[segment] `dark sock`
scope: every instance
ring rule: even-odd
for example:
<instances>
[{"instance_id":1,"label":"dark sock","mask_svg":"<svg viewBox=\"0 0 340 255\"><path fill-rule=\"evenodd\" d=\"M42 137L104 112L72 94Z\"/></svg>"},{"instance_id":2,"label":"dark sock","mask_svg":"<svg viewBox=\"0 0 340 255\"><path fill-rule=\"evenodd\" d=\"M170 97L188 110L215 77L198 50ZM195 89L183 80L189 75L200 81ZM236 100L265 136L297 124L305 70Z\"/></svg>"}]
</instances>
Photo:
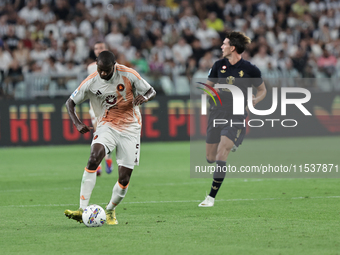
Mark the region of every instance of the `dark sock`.
<instances>
[{"instance_id":1,"label":"dark sock","mask_svg":"<svg viewBox=\"0 0 340 255\"><path fill-rule=\"evenodd\" d=\"M206 159L209 164L215 163L217 161L211 161L207 159Z\"/></svg>"},{"instance_id":2,"label":"dark sock","mask_svg":"<svg viewBox=\"0 0 340 255\"><path fill-rule=\"evenodd\" d=\"M223 181L226 174L226 172L223 172L222 169L226 166L226 162L217 160L216 163L216 168L213 176L213 180L211 190L209 196L215 198L219 189L221 186Z\"/></svg>"}]
</instances>

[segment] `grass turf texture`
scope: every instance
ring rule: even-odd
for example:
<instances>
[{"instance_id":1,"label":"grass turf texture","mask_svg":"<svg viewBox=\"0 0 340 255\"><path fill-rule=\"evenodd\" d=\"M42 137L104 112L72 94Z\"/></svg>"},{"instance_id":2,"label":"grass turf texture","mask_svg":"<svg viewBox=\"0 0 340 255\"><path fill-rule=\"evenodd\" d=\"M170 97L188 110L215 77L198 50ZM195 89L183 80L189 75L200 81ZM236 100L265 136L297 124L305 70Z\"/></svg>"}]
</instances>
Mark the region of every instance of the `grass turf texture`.
<instances>
[{"instance_id":1,"label":"grass turf texture","mask_svg":"<svg viewBox=\"0 0 340 255\"><path fill-rule=\"evenodd\" d=\"M176 142L172 143L143 143L141 149L141 165L134 170L126 199L116 208L119 225L96 228L88 228L84 225L68 219L63 214L64 209L78 209L80 182L89 154L89 146L68 146L17 148L0 149L1 174L0 187L1 198L0 203L1 219L0 224L1 254L102 254L292 254L340 254L339 226L340 210L340 179L225 179L213 208L199 208L198 203L204 199L205 192L210 190L211 179L189 179L189 142ZM335 164L339 162L339 151L340 137L321 137L323 138L276 139L246 140L240 150L230 156L230 161L242 161L244 165L251 165L255 159L258 163L261 158L269 158L273 161L292 161L307 163L313 159ZM117 179L117 165L110 176L103 171L102 177L97 178L97 183L91 198L91 203L97 203L104 207L111 197L112 188Z\"/></svg>"}]
</instances>

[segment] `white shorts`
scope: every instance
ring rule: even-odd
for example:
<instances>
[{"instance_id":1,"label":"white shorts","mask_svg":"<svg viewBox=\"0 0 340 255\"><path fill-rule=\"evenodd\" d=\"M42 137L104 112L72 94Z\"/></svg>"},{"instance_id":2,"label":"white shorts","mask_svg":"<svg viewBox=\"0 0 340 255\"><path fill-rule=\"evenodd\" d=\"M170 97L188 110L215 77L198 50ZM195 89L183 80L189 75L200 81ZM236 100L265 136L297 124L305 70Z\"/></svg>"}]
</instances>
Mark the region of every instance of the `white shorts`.
<instances>
[{"instance_id":1,"label":"white shorts","mask_svg":"<svg viewBox=\"0 0 340 255\"><path fill-rule=\"evenodd\" d=\"M91 146L97 143L102 144L105 148L106 154L111 153L116 147L116 159L118 166L123 166L128 168L133 169L135 165L139 165L140 149L140 135L132 136L126 136L122 135L112 128L107 125L103 125L98 127L94 135Z\"/></svg>"}]
</instances>

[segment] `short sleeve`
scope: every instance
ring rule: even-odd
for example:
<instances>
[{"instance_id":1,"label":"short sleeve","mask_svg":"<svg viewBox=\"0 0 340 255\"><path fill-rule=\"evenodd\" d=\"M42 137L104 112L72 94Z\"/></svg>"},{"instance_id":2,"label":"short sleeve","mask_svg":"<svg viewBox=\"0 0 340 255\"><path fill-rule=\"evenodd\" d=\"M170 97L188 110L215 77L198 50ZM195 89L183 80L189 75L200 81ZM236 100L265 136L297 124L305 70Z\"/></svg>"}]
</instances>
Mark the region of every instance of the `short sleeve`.
<instances>
[{"instance_id":1,"label":"short sleeve","mask_svg":"<svg viewBox=\"0 0 340 255\"><path fill-rule=\"evenodd\" d=\"M263 81L262 77L261 72L257 66L253 65L251 65L249 69L249 73L248 74L250 75L251 79L252 82L251 82L253 86L257 87L261 85L263 82Z\"/></svg>"},{"instance_id":2,"label":"short sleeve","mask_svg":"<svg viewBox=\"0 0 340 255\"><path fill-rule=\"evenodd\" d=\"M88 88L91 81L92 80L85 81L87 80L83 81L79 87L74 91L70 97L73 100L75 104L79 104L83 102L88 99Z\"/></svg>"},{"instance_id":3,"label":"short sleeve","mask_svg":"<svg viewBox=\"0 0 340 255\"><path fill-rule=\"evenodd\" d=\"M212 81L217 78L218 78L218 71L216 65L216 61L213 66L209 71L208 78L208 80Z\"/></svg>"},{"instance_id":4,"label":"short sleeve","mask_svg":"<svg viewBox=\"0 0 340 255\"><path fill-rule=\"evenodd\" d=\"M136 88L136 93L140 95L145 95L147 91L149 91L151 87L151 85L146 81L142 78L140 78L140 79L136 77L133 84L134 84L135 90Z\"/></svg>"}]
</instances>

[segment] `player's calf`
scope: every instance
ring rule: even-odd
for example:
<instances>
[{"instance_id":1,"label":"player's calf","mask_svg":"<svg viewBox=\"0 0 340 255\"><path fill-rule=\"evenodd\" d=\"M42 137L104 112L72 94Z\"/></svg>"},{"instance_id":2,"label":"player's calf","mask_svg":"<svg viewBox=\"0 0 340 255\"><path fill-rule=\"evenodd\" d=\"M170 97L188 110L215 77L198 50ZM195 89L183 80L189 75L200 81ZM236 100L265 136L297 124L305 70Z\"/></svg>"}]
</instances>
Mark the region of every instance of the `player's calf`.
<instances>
[{"instance_id":1,"label":"player's calf","mask_svg":"<svg viewBox=\"0 0 340 255\"><path fill-rule=\"evenodd\" d=\"M122 185L118 180L114 186L112 193L112 196L110 201L106 208L108 209L106 210L111 210L115 209L116 206L122 201L126 194L128 189L128 184L129 184L128 182L126 186Z\"/></svg>"}]
</instances>

